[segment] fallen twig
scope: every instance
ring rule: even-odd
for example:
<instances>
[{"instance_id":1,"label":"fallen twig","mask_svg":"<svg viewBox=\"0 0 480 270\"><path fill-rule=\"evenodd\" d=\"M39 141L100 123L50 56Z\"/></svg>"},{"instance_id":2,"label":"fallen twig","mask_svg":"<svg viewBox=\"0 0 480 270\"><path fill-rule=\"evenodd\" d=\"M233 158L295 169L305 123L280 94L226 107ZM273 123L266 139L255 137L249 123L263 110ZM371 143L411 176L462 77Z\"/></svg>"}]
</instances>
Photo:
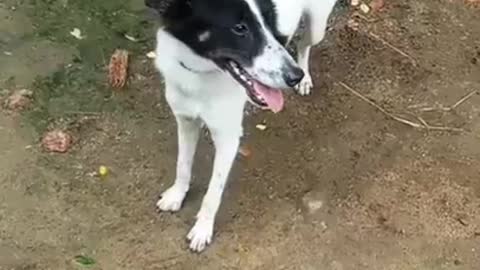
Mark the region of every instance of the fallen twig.
<instances>
[{"instance_id":1,"label":"fallen twig","mask_svg":"<svg viewBox=\"0 0 480 270\"><path fill-rule=\"evenodd\" d=\"M450 110L454 110L455 108L459 106L470 98L474 95L477 94L477 90L473 90L473 91L466 95L458 101L452 106L451 105Z\"/></svg>"},{"instance_id":2,"label":"fallen twig","mask_svg":"<svg viewBox=\"0 0 480 270\"><path fill-rule=\"evenodd\" d=\"M367 32L367 34L373 38L381 42L381 43L395 51L401 55L407 58L411 61L414 66L417 66L417 61L411 56L395 46L388 42L387 41L376 34L370 31Z\"/></svg>"},{"instance_id":3,"label":"fallen twig","mask_svg":"<svg viewBox=\"0 0 480 270\"><path fill-rule=\"evenodd\" d=\"M360 30L359 27L352 27L347 24L352 30L366 34L367 36L372 38L380 42L391 49L410 60L410 61L414 66L418 65L416 60L412 56L393 45L378 35L370 31ZM368 22L368 18L364 17L359 14L354 14L354 16L358 17Z\"/></svg>"},{"instance_id":4,"label":"fallen twig","mask_svg":"<svg viewBox=\"0 0 480 270\"><path fill-rule=\"evenodd\" d=\"M447 112L452 111L458 107L469 99L473 96L479 92L476 90L471 91L471 92L464 96L451 106L447 107L445 107L442 105L435 107L431 107L421 108L418 110L424 112L437 111L437 110Z\"/></svg>"},{"instance_id":5,"label":"fallen twig","mask_svg":"<svg viewBox=\"0 0 480 270\"><path fill-rule=\"evenodd\" d=\"M379 19L369 18L361 14L357 11L356 11L352 13L352 17L357 17L368 23L374 23L378 21L379 21Z\"/></svg>"},{"instance_id":6,"label":"fallen twig","mask_svg":"<svg viewBox=\"0 0 480 270\"><path fill-rule=\"evenodd\" d=\"M64 113L74 115L87 115L98 116L102 114L99 112L82 111L67 111Z\"/></svg>"},{"instance_id":7,"label":"fallen twig","mask_svg":"<svg viewBox=\"0 0 480 270\"><path fill-rule=\"evenodd\" d=\"M391 113L366 97L362 95L362 94L346 84L342 82L337 83L353 94L369 104L377 109L392 119L397 121L415 128L422 129L440 131L461 132L465 131L463 129L450 127L438 126L433 126L427 123L426 121L419 117L417 117L420 123L411 121Z\"/></svg>"}]
</instances>

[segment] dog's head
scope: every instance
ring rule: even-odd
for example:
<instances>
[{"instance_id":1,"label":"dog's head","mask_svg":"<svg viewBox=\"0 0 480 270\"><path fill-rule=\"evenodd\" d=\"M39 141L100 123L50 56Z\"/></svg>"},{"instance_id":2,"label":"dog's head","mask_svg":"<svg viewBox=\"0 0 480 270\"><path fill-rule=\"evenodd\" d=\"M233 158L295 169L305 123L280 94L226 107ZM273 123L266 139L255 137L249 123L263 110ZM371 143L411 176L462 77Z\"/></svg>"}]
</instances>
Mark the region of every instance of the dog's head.
<instances>
[{"instance_id":1,"label":"dog's head","mask_svg":"<svg viewBox=\"0 0 480 270\"><path fill-rule=\"evenodd\" d=\"M197 54L212 61L220 68L226 71L245 88L251 102L261 107L271 108L274 112L281 110L283 103L283 95L280 89L292 87L300 82L304 74L281 43L274 36L270 25L266 23L267 19L263 15L273 15L276 8L257 4L257 0L145 0L147 6L157 10L165 21L165 30L187 45Z\"/></svg>"}]
</instances>

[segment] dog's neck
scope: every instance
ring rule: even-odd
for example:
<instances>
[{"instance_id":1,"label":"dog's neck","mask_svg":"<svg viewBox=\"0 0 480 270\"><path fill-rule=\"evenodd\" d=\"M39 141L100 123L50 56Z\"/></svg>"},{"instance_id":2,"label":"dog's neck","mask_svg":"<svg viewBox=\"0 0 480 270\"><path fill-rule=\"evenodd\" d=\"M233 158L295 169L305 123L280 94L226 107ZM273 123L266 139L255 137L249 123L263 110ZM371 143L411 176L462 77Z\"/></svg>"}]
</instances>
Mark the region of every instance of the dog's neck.
<instances>
[{"instance_id":1,"label":"dog's neck","mask_svg":"<svg viewBox=\"0 0 480 270\"><path fill-rule=\"evenodd\" d=\"M186 70L192 73L197 74L209 74L218 72L218 70L197 70L192 68L188 66L182 61L178 61L179 65Z\"/></svg>"},{"instance_id":2,"label":"dog's neck","mask_svg":"<svg viewBox=\"0 0 480 270\"><path fill-rule=\"evenodd\" d=\"M171 72L175 73L176 70L199 76L216 74L221 73L221 69L210 60L202 57L193 52L194 51L184 43L179 40L163 29L165 28L160 28L157 33L157 54L158 56L156 60L157 66L161 68L163 72L169 73Z\"/></svg>"}]
</instances>

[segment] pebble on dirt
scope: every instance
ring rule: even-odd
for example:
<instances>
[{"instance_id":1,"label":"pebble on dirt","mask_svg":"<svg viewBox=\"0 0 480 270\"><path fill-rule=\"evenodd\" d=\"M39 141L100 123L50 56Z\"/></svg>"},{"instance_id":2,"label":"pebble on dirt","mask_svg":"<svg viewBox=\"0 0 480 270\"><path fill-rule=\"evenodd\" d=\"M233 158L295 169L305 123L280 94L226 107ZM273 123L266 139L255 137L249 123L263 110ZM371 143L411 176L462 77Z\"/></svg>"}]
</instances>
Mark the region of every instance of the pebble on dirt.
<instances>
[{"instance_id":1,"label":"pebble on dirt","mask_svg":"<svg viewBox=\"0 0 480 270\"><path fill-rule=\"evenodd\" d=\"M108 175L109 174L109 170L108 167L107 167L103 165L99 167L98 171L98 175L102 177L104 177Z\"/></svg>"},{"instance_id":2,"label":"pebble on dirt","mask_svg":"<svg viewBox=\"0 0 480 270\"><path fill-rule=\"evenodd\" d=\"M77 28L74 28L71 32L70 30L70 35L71 35L77 39L80 40L84 39L84 35L83 37L81 30Z\"/></svg>"},{"instance_id":3,"label":"pebble on dirt","mask_svg":"<svg viewBox=\"0 0 480 270\"><path fill-rule=\"evenodd\" d=\"M55 130L48 132L43 136L42 141L42 145L44 149L50 152L65 153L69 150L71 146L73 141L71 135L63 131L59 130Z\"/></svg>"},{"instance_id":4,"label":"pebble on dirt","mask_svg":"<svg viewBox=\"0 0 480 270\"><path fill-rule=\"evenodd\" d=\"M151 59L155 59L156 58L156 54L155 51L151 51L147 53L146 56Z\"/></svg>"},{"instance_id":5,"label":"pebble on dirt","mask_svg":"<svg viewBox=\"0 0 480 270\"><path fill-rule=\"evenodd\" d=\"M257 124L256 127L257 129L263 131L267 129L267 126L264 124Z\"/></svg>"},{"instance_id":6,"label":"pebble on dirt","mask_svg":"<svg viewBox=\"0 0 480 270\"><path fill-rule=\"evenodd\" d=\"M108 69L108 80L110 85L115 88L122 88L125 84L127 79L128 61L129 53L125 50L117 49L111 57Z\"/></svg>"},{"instance_id":7,"label":"pebble on dirt","mask_svg":"<svg viewBox=\"0 0 480 270\"><path fill-rule=\"evenodd\" d=\"M312 191L307 193L303 196L302 201L304 206L308 211L311 214L315 213L324 208L325 204L325 194L318 192Z\"/></svg>"},{"instance_id":8,"label":"pebble on dirt","mask_svg":"<svg viewBox=\"0 0 480 270\"><path fill-rule=\"evenodd\" d=\"M371 9L370 6L364 3L363 3L361 4L360 5L360 9L363 13L367 14L369 13Z\"/></svg>"},{"instance_id":9,"label":"pebble on dirt","mask_svg":"<svg viewBox=\"0 0 480 270\"><path fill-rule=\"evenodd\" d=\"M5 101L4 105L6 109L13 111L20 111L25 109L30 105L33 94L32 91L26 89L22 89L20 90L14 91Z\"/></svg>"}]
</instances>

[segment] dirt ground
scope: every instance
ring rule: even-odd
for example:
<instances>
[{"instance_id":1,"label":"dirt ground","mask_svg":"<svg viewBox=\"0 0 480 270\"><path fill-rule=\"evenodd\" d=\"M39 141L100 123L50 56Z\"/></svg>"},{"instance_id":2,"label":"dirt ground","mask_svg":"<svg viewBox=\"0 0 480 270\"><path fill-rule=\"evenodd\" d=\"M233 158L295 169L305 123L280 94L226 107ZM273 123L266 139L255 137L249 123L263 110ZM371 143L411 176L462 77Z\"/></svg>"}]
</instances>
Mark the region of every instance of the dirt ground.
<instances>
[{"instance_id":1,"label":"dirt ground","mask_svg":"<svg viewBox=\"0 0 480 270\"><path fill-rule=\"evenodd\" d=\"M218 218L214 243L202 255L188 252L185 239L206 188L212 161L212 147L207 137L202 141L195 168L194 184L182 211L177 214L157 214L154 207L157 196L173 181L176 151L176 127L161 92L162 82L146 55L153 47L154 25L144 12L143 0L118 1L74 0L1 0L0 8L0 98L5 99L15 89L27 88L33 92L33 102L27 110L17 113L3 109L0 113L0 270L81 269L88 267L75 259L79 254L91 259L89 269L264 269L401 270L480 269L480 96L474 95L452 110L443 110L474 90L480 91L480 9L458 0L387 0L385 9L372 15L355 16L354 12L340 5L325 41L315 49L312 62L316 87L311 97L288 96L286 111L276 115L260 112L250 113L246 120L244 143L253 151L249 158L238 156ZM118 92L106 86L105 67L114 48L129 49L132 58L128 86ZM53 128L65 129L73 135L75 143L67 154L48 154L39 146L42 133ZM415 127L396 121L370 104L366 100L419 125ZM105 180L92 175L100 165L108 166L112 171ZM443 131L424 129L424 121L433 126L460 128L464 131ZM83 40L69 34L75 27L82 31ZM359 92L366 101L345 88L342 83ZM268 127L263 131L254 128L260 122ZM135 38L135 42L125 39L126 34Z\"/></svg>"}]
</instances>

